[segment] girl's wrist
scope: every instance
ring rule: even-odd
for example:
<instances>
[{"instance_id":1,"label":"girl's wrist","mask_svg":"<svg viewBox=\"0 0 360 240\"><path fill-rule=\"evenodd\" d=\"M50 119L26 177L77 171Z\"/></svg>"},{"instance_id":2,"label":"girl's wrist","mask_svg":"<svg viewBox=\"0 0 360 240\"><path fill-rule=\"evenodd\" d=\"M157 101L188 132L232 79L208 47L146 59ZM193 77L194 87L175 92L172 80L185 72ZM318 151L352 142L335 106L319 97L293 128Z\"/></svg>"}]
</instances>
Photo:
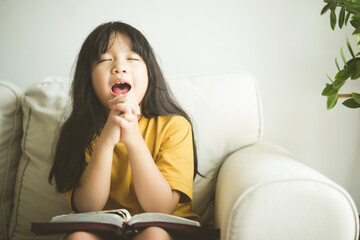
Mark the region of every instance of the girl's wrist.
<instances>
[{"instance_id":1,"label":"girl's wrist","mask_svg":"<svg viewBox=\"0 0 360 240\"><path fill-rule=\"evenodd\" d=\"M112 141L107 137L103 136L103 134L100 134L99 138L96 145L101 145L99 146L105 147L111 150L113 150L116 145L117 144Z\"/></svg>"},{"instance_id":2,"label":"girl's wrist","mask_svg":"<svg viewBox=\"0 0 360 240\"><path fill-rule=\"evenodd\" d=\"M134 137L129 141L125 142L124 143L126 147L128 152L134 151L138 151L136 150L143 144L145 144L145 142L142 136L139 131L139 134L136 134L136 136L132 136Z\"/></svg>"}]
</instances>

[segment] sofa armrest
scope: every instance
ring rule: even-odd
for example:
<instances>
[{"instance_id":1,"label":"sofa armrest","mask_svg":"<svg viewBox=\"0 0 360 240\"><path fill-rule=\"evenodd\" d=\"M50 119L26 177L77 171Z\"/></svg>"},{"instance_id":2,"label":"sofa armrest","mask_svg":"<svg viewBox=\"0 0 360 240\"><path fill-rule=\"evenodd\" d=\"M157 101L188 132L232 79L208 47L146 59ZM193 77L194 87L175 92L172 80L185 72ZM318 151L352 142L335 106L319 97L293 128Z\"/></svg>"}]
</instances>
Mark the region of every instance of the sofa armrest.
<instances>
[{"instance_id":1,"label":"sofa armrest","mask_svg":"<svg viewBox=\"0 0 360 240\"><path fill-rule=\"evenodd\" d=\"M14 188L17 168L21 154L22 124L21 95L21 90L13 84L4 80L0 80L0 239L9 239L8 233L11 210L13 206Z\"/></svg>"},{"instance_id":2,"label":"sofa armrest","mask_svg":"<svg viewBox=\"0 0 360 240\"><path fill-rule=\"evenodd\" d=\"M259 239L275 240L290 239L328 239L358 239L358 213L352 198L344 189L321 174L295 159L292 155L280 148L269 144L259 143L234 152L226 159L220 169L217 180L215 198L215 225L221 229L221 239L250 239L254 240Z\"/></svg>"}]
</instances>

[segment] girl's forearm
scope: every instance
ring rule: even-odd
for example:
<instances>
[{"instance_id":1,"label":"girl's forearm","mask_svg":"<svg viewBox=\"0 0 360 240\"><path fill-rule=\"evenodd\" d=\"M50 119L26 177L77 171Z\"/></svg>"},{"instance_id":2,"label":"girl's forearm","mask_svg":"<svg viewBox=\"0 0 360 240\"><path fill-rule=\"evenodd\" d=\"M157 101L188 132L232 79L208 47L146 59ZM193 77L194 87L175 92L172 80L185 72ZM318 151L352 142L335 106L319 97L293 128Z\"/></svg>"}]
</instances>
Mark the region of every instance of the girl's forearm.
<instances>
[{"instance_id":1,"label":"girl's forearm","mask_svg":"<svg viewBox=\"0 0 360 240\"><path fill-rule=\"evenodd\" d=\"M100 138L95 147L90 160L81 177L78 185L75 191L73 200L76 207L80 212L97 211L103 210L108 198L110 190L111 173L113 152L113 147L104 144L103 145Z\"/></svg>"},{"instance_id":2,"label":"girl's forearm","mask_svg":"<svg viewBox=\"0 0 360 240\"><path fill-rule=\"evenodd\" d=\"M180 195L178 192L173 191L167 181L157 167L142 137L137 143L127 147L129 160L131 166L135 190L139 202L145 212L161 212L170 214L175 208L179 201Z\"/></svg>"}]
</instances>

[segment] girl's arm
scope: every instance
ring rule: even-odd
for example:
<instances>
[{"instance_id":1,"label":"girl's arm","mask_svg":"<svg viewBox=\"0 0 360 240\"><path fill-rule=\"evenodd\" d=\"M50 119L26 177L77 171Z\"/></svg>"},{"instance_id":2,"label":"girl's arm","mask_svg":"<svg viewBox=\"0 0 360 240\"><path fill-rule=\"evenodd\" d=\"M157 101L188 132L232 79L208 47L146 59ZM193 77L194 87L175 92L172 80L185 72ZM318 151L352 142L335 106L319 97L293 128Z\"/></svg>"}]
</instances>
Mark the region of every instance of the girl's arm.
<instances>
[{"instance_id":1,"label":"girl's arm","mask_svg":"<svg viewBox=\"0 0 360 240\"><path fill-rule=\"evenodd\" d=\"M121 134L121 128L117 125L116 116L122 115L124 120L129 121L133 120L134 114L139 113L138 104L136 106L124 97L119 97L122 101L126 101L130 102L131 107L125 107L130 104L121 105L116 108L111 109L108 119L95 145L91 158L80 179L78 184L73 193L73 202L79 212L96 211L104 210L103 209L108 199L110 191L111 175L113 152L115 145L119 142Z\"/></svg>"},{"instance_id":2,"label":"girl's arm","mask_svg":"<svg viewBox=\"0 0 360 240\"><path fill-rule=\"evenodd\" d=\"M176 207L180 199L180 193L171 189L167 181L157 167L143 139L142 138L135 142L127 146L129 159L132 171L135 190L138 200L145 212L153 212L172 213Z\"/></svg>"},{"instance_id":3,"label":"girl's arm","mask_svg":"<svg viewBox=\"0 0 360 240\"><path fill-rule=\"evenodd\" d=\"M137 117L124 117L124 115L114 116L114 120L121 129L121 140L126 146L128 153L128 158L130 163L136 195L141 206L145 212L153 212L172 213L176 207L180 199L180 193L172 190L169 184L157 167L143 138L140 131ZM118 101L114 101L113 104L118 105Z\"/></svg>"},{"instance_id":4,"label":"girl's arm","mask_svg":"<svg viewBox=\"0 0 360 240\"><path fill-rule=\"evenodd\" d=\"M110 180L112 164L113 151L113 147L109 145L104 142L102 137L100 136L95 146L90 160L82 175L78 184L73 193L73 202L77 209L81 212L95 211L99 211L103 209L107 201L109 195L110 189Z\"/></svg>"}]
</instances>

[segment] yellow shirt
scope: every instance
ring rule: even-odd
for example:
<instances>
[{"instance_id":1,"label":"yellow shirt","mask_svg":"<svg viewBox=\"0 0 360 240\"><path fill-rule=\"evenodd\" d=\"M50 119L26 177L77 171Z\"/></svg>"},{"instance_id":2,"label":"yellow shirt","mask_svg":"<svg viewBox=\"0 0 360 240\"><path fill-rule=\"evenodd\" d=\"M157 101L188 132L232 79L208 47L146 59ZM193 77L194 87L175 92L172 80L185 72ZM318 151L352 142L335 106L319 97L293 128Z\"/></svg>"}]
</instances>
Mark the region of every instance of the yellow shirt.
<instances>
[{"instance_id":1,"label":"yellow shirt","mask_svg":"<svg viewBox=\"0 0 360 240\"><path fill-rule=\"evenodd\" d=\"M178 216L196 220L200 219L192 210L192 199L194 166L193 161L193 147L191 125L183 116L160 116L156 118L149 118L141 117L139 124L140 131L155 162L158 168L170 185L171 189L179 191L181 194L180 202L172 214ZM128 153L124 144L120 142L114 148L112 167L110 193L109 198L103 210L122 208L126 208L133 215L144 212L136 197L130 164L128 160ZM65 195L70 203L72 191ZM90 154L86 151L86 161L90 162ZM96 144L97 138L92 144Z\"/></svg>"}]
</instances>

